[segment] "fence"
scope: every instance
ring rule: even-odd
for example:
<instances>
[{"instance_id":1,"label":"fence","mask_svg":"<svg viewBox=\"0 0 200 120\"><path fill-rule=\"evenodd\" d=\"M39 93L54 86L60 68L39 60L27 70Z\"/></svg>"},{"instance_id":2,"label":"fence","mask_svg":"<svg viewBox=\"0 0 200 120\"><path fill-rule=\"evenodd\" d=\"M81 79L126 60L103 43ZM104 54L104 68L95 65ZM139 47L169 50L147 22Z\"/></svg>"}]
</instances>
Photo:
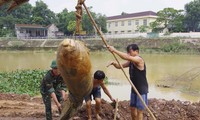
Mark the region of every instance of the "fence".
<instances>
[{"instance_id":1,"label":"fence","mask_svg":"<svg viewBox=\"0 0 200 120\"><path fill-rule=\"evenodd\" d=\"M200 38L200 32L190 32L188 33L167 33L169 34L163 33L141 33L125 34L111 34L113 35L107 34L106 33L105 38L142 38L140 37L145 38L171 38L175 37L186 38Z\"/></svg>"},{"instance_id":2,"label":"fence","mask_svg":"<svg viewBox=\"0 0 200 120\"><path fill-rule=\"evenodd\" d=\"M191 32L187 33L171 33L167 34L161 33L140 33L124 34L104 34L104 37L107 39L112 39L129 38L172 38L176 37L183 38L200 38L200 32ZM95 39L96 40L101 39L98 35L95 35L91 36L65 36L57 38L53 38L39 37L31 37L24 39L21 40L42 40L46 39L55 40L62 40L66 38L72 39L85 40L83 39L91 40ZM17 40L17 38L15 37L0 37L0 40Z\"/></svg>"}]
</instances>

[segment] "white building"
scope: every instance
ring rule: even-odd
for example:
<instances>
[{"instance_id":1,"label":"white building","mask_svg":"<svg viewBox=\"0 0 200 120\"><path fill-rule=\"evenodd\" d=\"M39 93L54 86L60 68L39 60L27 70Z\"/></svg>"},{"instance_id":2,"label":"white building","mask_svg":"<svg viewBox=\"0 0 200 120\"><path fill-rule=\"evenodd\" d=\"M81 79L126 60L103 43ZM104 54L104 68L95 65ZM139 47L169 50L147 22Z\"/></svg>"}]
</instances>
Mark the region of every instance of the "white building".
<instances>
[{"instance_id":1,"label":"white building","mask_svg":"<svg viewBox=\"0 0 200 120\"><path fill-rule=\"evenodd\" d=\"M142 12L127 14L119 15L115 16L107 17L107 29L109 34L130 34L138 32L138 28L141 26L149 26L150 23L155 21L157 17L156 13L152 11L144 11L146 12ZM147 29L147 32L151 32L151 29Z\"/></svg>"},{"instance_id":2,"label":"white building","mask_svg":"<svg viewBox=\"0 0 200 120\"><path fill-rule=\"evenodd\" d=\"M45 26L33 24L15 24L15 28L16 34L18 39L40 39L55 38L59 38L65 35L64 34L64 33L59 31L56 25L55 27L55 24L51 24L45 27Z\"/></svg>"},{"instance_id":3,"label":"white building","mask_svg":"<svg viewBox=\"0 0 200 120\"><path fill-rule=\"evenodd\" d=\"M55 24L51 24L47 26L48 33L47 31L48 35L48 38L57 38L59 36L64 36L64 33L59 31L59 30Z\"/></svg>"}]
</instances>

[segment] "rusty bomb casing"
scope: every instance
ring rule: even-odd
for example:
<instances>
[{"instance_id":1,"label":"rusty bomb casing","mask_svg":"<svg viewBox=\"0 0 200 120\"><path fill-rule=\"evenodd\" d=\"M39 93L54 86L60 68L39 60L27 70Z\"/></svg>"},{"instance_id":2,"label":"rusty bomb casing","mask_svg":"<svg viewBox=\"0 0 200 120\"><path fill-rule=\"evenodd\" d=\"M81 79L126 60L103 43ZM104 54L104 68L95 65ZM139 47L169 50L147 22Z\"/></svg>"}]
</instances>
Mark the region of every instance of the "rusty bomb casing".
<instances>
[{"instance_id":1,"label":"rusty bomb casing","mask_svg":"<svg viewBox=\"0 0 200 120\"><path fill-rule=\"evenodd\" d=\"M63 120L69 119L81 104L82 104L84 97L90 93L93 87L92 81L91 64L89 53L88 49L83 42L75 40L69 39L64 39L60 44L58 48L57 59L57 65L66 84L69 91L69 99L64 103L64 107L63 107L60 119Z\"/></svg>"}]
</instances>

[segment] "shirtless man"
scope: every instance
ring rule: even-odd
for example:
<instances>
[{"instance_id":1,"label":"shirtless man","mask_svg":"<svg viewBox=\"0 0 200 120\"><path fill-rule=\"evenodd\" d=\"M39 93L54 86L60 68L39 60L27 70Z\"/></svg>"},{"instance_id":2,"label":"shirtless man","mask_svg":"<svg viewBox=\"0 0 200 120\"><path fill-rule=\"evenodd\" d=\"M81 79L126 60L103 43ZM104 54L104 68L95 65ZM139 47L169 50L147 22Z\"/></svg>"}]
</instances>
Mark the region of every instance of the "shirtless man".
<instances>
[{"instance_id":1,"label":"shirtless man","mask_svg":"<svg viewBox=\"0 0 200 120\"><path fill-rule=\"evenodd\" d=\"M85 97L86 104L88 116L88 120L92 120L91 113L92 115L91 107L92 95L96 103L95 106L95 116L97 120L99 120L102 118L99 115L100 111L101 101L101 88L102 88L105 94L109 97L111 101L115 102L115 99L113 99L110 93L104 83L105 73L103 71L99 70L97 70L94 74L93 85L93 89L89 95Z\"/></svg>"}]
</instances>

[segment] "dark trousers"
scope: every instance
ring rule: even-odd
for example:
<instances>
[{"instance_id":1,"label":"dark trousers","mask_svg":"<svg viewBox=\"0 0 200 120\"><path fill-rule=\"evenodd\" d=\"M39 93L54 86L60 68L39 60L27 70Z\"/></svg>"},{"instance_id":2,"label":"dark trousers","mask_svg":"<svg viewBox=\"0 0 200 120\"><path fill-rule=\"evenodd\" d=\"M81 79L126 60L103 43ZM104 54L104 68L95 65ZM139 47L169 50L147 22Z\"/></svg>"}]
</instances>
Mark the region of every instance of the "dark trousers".
<instances>
[{"instance_id":1,"label":"dark trousers","mask_svg":"<svg viewBox=\"0 0 200 120\"><path fill-rule=\"evenodd\" d=\"M42 94L43 101L45 105L45 108L46 120L52 120L52 116L51 105L51 96L47 94Z\"/></svg>"},{"instance_id":2,"label":"dark trousers","mask_svg":"<svg viewBox=\"0 0 200 120\"><path fill-rule=\"evenodd\" d=\"M43 94L41 93L43 99L44 105L45 103L45 108L46 120L52 120L52 116L51 105L51 96L48 94ZM62 100L62 98L61 94L58 94L57 92L56 96L59 102L63 101Z\"/></svg>"}]
</instances>

